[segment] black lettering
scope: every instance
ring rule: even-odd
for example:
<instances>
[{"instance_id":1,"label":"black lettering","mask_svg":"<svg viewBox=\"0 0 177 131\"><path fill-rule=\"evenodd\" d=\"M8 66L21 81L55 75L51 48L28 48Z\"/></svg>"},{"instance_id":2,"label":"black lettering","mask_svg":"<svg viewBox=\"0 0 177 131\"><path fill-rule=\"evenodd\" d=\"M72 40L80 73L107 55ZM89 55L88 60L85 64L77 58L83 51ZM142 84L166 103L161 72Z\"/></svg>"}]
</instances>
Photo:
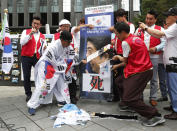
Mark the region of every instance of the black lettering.
<instances>
[{"instance_id":1,"label":"black lettering","mask_svg":"<svg viewBox=\"0 0 177 131\"><path fill-rule=\"evenodd\" d=\"M51 61L53 57L50 51L48 51L46 55Z\"/></svg>"}]
</instances>

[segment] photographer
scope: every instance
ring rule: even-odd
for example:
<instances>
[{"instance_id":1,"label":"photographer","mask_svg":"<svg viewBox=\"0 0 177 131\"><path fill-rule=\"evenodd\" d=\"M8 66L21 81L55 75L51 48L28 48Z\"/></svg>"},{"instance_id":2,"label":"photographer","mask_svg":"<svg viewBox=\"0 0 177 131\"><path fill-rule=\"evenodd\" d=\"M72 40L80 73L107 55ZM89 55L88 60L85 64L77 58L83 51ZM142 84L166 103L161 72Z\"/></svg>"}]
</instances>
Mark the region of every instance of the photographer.
<instances>
[{"instance_id":1,"label":"photographer","mask_svg":"<svg viewBox=\"0 0 177 131\"><path fill-rule=\"evenodd\" d=\"M168 107L164 108L165 110L172 111L172 113L168 115L163 116L167 119L177 120L177 64L175 64L174 60L172 60L170 59L177 58L177 22L176 24L177 18L177 7L172 7L174 8L171 8L163 15L167 16L166 21L167 26L168 28L166 30L162 31L157 30L148 28L145 24L140 22L140 27L151 35L158 38L165 36L165 37L167 41L164 51L164 55L163 57L165 66L166 64L167 80L167 85L171 101L172 107Z\"/></svg>"}]
</instances>

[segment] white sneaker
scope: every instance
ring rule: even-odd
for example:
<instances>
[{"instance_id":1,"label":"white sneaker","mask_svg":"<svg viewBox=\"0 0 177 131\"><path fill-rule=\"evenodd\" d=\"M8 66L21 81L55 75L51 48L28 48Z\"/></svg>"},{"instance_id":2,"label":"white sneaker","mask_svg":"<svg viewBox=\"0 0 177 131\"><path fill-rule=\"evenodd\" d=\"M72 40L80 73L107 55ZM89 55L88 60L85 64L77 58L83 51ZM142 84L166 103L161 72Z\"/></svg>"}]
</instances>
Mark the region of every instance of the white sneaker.
<instances>
[{"instance_id":1,"label":"white sneaker","mask_svg":"<svg viewBox=\"0 0 177 131\"><path fill-rule=\"evenodd\" d=\"M143 122L142 123L143 126L149 127L153 127L157 125L165 123L166 120L162 117L156 117L158 116L154 117L150 119Z\"/></svg>"}]
</instances>

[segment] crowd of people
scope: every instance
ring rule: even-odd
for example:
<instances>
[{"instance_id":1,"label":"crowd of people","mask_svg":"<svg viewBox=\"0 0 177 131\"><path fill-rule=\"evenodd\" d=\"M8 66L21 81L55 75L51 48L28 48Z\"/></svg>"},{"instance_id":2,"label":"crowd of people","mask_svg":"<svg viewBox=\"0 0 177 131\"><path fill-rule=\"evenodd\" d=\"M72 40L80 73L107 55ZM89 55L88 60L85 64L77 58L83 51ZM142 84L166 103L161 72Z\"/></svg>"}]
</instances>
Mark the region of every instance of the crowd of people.
<instances>
[{"instance_id":1,"label":"crowd of people","mask_svg":"<svg viewBox=\"0 0 177 131\"><path fill-rule=\"evenodd\" d=\"M175 64L177 57L177 7L170 8L165 14L166 19L163 27L156 25L156 22L158 18L158 14L154 10L150 10L146 15L145 24L143 22L139 22L139 28L135 30L134 24L127 21L126 11L123 9L119 9L116 14L116 22L114 26L109 28L112 33L111 39L112 47L116 54L112 58L114 65L112 66L113 76L113 98L107 101L120 101L119 103L120 111L135 111L147 119L141 123L145 126L155 126L164 123L166 119L177 120L177 64ZM20 42L22 46L21 56L24 79L24 86L29 115L34 115L36 111L36 108L43 104L47 104L51 103L54 94L60 106L70 103L76 104L78 100L76 96L77 86L77 77L75 68L74 67L78 65L78 56L81 44L80 41L80 29L83 27L94 28L94 25L85 24L84 18L80 20L80 24L72 28L70 33L71 24L68 20L64 19L59 22L58 32L54 36L50 45L47 46L44 35L39 30L41 26L41 21L40 17L34 16L32 23L32 29L23 30ZM165 110L171 111L171 114L163 116L160 113L155 107L160 101L168 101L168 95L170 99L170 104L168 107L164 107ZM143 93L149 81L150 81L150 92L149 101L150 105L145 104ZM32 94L30 78L32 65L35 67L35 89ZM157 98L158 87L160 87L161 94L161 98ZM88 40L88 43L93 44L93 40ZM91 48L87 49L87 54L89 54ZM85 64L84 59L81 64Z\"/></svg>"}]
</instances>

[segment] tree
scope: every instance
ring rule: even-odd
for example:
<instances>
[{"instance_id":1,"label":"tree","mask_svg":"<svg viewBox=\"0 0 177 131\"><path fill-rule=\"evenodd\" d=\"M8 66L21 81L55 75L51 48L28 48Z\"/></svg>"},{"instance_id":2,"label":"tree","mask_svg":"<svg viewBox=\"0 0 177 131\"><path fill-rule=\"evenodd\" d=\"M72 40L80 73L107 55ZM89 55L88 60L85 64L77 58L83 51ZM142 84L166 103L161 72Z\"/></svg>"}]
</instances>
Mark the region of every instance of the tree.
<instances>
[{"instance_id":1,"label":"tree","mask_svg":"<svg viewBox=\"0 0 177 131\"><path fill-rule=\"evenodd\" d=\"M159 25L161 25L162 26L165 19L164 15L163 17L163 12L168 11L168 9L172 7L177 6L177 4L176 0L140 0L141 2L141 15L138 15L138 16L134 18L134 21L135 25L139 25L138 24L139 21L143 21L144 23L146 15L148 11L152 9L156 11L157 11L157 12L159 15L157 19L158 19L156 24Z\"/></svg>"}]
</instances>

